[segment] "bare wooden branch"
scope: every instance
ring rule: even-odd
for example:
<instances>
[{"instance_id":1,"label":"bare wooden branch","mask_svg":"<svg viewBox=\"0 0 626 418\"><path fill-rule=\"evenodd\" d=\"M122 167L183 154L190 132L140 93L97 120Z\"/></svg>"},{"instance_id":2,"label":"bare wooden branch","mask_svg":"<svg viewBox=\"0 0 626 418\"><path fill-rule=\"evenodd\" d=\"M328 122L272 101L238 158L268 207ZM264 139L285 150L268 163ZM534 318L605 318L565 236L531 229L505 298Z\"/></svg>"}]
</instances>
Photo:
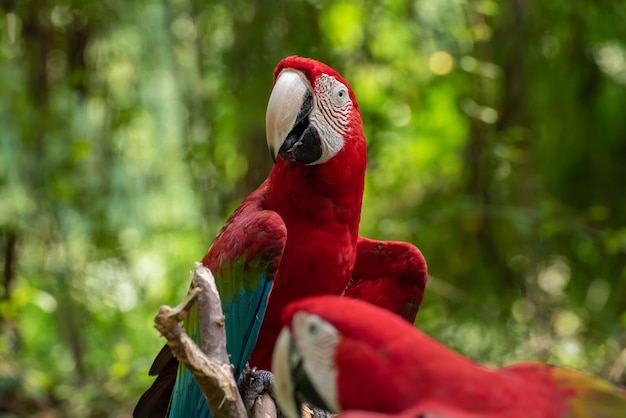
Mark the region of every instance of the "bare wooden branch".
<instances>
[{"instance_id":1,"label":"bare wooden branch","mask_svg":"<svg viewBox=\"0 0 626 418\"><path fill-rule=\"evenodd\" d=\"M175 308L167 306L162 306L155 318L156 329L165 337L172 352L180 362L189 368L206 398L213 417L218 418L243 418L247 415L233 375L232 368L226 350L226 343L224 319L214 278L210 271L199 263L195 263L193 280L194 286L180 305ZM198 301L198 313L201 326L201 339L204 352L200 349L179 324L181 320L185 318L196 300Z\"/></svg>"},{"instance_id":2,"label":"bare wooden branch","mask_svg":"<svg viewBox=\"0 0 626 418\"><path fill-rule=\"evenodd\" d=\"M215 360L225 364L230 364L230 361L226 345L225 322L225 318L222 311L220 297L217 289L215 280L210 270L202 265L199 261L194 264L194 274L193 279L194 289L201 289L197 302L198 306L201 344L202 351Z\"/></svg>"},{"instance_id":3,"label":"bare wooden branch","mask_svg":"<svg viewBox=\"0 0 626 418\"><path fill-rule=\"evenodd\" d=\"M252 409L252 414L251 414L253 418L277 418L277 407L274 401L268 393L262 393L256 400Z\"/></svg>"}]
</instances>

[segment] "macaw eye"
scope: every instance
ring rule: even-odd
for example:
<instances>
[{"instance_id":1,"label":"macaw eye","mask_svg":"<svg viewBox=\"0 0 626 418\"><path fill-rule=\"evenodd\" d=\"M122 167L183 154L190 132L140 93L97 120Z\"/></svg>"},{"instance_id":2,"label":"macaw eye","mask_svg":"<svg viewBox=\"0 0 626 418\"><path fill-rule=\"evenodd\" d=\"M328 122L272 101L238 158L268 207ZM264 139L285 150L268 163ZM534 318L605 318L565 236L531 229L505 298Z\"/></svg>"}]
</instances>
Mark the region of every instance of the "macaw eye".
<instances>
[{"instance_id":1,"label":"macaw eye","mask_svg":"<svg viewBox=\"0 0 626 418\"><path fill-rule=\"evenodd\" d=\"M336 106L340 107L345 105L349 100L349 95L346 86L338 82L334 89L333 94L333 104Z\"/></svg>"}]
</instances>

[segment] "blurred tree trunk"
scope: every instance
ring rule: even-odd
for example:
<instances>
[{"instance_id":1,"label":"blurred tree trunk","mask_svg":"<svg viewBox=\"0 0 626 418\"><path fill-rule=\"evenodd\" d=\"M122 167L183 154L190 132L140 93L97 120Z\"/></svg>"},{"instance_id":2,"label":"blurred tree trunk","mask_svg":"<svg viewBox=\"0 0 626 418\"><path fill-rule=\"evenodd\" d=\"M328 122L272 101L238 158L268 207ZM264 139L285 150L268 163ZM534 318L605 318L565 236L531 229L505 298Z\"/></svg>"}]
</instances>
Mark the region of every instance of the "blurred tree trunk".
<instances>
[{"instance_id":1,"label":"blurred tree trunk","mask_svg":"<svg viewBox=\"0 0 626 418\"><path fill-rule=\"evenodd\" d=\"M41 231L48 246L47 251L55 251L55 247L69 241L67 223L63 218L63 202L55 195L54 184L62 177L76 171L67 153L53 156L52 151L55 146L50 135L60 131L66 134L61 137L71 144L71 129L63 126L64 121L51 104L51 91L64 82L53 78L51 66L62 66L67 76L67 88L76 94L73 98L83 101L87 87L87 72L85 61L86 48L90 41L90 32L95 26L69 24L66 30L59 31L49 17L54 6L45 1L36 1L36 8L31 4L21 3L17 11L22 19L25 57L31 107L28 114L19 116L31 119L24 121L21 142L27 160L22 174L29 192L41 206L47 208L50 222L49 229ZM69 267L56 272L53 276L60 293L60 303L58 328L72 354L78 382L84 382L85 368L83 363L84 347L82 321L86 312L71 294L70 289L74 273ZM14 231L13 240L20 238ZM101 192L106 193L106 189L102 187ZM5 270L5 278L10 271ZM60 59L64 62L53 62Z\"/></svg>"},{"instance_id":2,"label":"blurred tree trunk","mask_svg":"<svg viewBox=\"0 0 626 418\"><path fill-rule=\"evenodd\" d=\"M13 280L15 276L17 260L17 233L15 229L7 227L0 229L0 239L2 243L2 249L4 262L3 265L3 280L2 287L3 291L0 297L3 300L9 300L11 296L11 288Z\"/></svg>"}]
</instances>

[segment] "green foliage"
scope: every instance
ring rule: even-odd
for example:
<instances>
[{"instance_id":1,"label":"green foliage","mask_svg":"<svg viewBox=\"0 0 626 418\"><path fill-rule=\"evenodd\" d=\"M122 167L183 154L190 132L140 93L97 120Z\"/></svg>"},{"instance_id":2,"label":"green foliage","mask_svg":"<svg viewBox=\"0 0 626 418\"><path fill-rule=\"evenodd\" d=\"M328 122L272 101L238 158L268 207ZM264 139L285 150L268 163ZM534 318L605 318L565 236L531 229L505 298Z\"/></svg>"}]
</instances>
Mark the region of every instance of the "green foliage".
<instances>
[{"instance_id":1,"label":"green foliage","mask_svg":"<svg viewBox=\"0 0 626 418\"><path fill-rule=\"evenodd\" d=\"M626 93L626 7L620 2L527 2L400 0L373 2L364 0L271 2L186 0L131 2L80 0L58 1L7 2L0 11L0 228L3 285L0 296L0 415L25 416L47 409L51 416L128 416L138 396L152 382L146 373L161 343L151 323L160 303L175 303L186 292L191 264L202 257L228 213L267 176L271 162L264 144L264 115L275 64L289 53L318 58L339 70L351 83L359 99L368 138L369 162L362 226L364 236L415 242L426 255L432 276L417 325L474 359L497 365L529 357L586 369L625 383L623 364L626 320L626 165L626 123L622 120Z\"/></svg>"}]
</instances>

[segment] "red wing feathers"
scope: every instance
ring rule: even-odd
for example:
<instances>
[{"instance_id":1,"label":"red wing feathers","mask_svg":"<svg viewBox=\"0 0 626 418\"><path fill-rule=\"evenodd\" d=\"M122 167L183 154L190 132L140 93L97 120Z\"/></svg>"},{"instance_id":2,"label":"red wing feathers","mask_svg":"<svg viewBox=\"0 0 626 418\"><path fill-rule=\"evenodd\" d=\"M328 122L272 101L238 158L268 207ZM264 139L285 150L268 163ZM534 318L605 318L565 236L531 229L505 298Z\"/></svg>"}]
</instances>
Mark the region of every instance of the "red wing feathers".
<instances>
[{"instance_id":1,"label":"red wing feathers","mask_svg":"<svg viewBox=\"0 0 626 418\"><path fill-rule=\"evenodd\" d=\"M343 295L366 301L395 313L406 319L410 322L414 322L422 300L427 279L427 267L426 262L419 249L410 243L391 241L380 241L359 237L357 245L357 256L351 280L344 291Z\"/></svg>"}]
</instances>

